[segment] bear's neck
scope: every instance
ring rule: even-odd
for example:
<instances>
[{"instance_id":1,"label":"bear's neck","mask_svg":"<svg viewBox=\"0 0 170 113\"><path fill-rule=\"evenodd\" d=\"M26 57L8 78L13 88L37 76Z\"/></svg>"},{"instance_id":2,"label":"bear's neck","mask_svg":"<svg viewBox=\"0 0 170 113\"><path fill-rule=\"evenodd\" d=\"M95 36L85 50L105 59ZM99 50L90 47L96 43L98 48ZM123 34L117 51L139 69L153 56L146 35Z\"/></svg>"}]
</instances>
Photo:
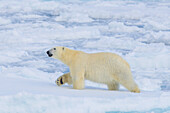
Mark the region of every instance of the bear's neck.
<instances>
[{"instance_id":1,"label":"bear's neck","mask_svg":"<svg viewBox=\"0 0 170 113\"><path fill-rule=\"evenodd\" d=\"M74 63L78 56L81 51L72 50L68 49L70 50L66 50L66 51L63 55L61 59L62 62L67 65L70 66L73 64L74 64Z\"/></svg>"}]
</instances>

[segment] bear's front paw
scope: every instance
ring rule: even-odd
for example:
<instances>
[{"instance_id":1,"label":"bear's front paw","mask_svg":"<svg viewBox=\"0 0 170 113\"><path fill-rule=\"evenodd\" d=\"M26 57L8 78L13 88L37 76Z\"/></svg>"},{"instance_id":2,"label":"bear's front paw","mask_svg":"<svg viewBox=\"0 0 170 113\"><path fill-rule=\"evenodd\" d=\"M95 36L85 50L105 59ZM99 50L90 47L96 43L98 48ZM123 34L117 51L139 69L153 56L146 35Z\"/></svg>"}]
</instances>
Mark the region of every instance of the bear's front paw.
<instances>
[{"instance_id":1,"label":"bear's front paw","mask_svg":"<svg viewBox=\"0 0 170 113\"><path fill-rule=\"evenodd\" d=\"M62 77L60 77L56 80L56 84L59 86L63 85L64 84L63 79L64 81L64 77L60 76Z\"/></svg>"}]
</instances>

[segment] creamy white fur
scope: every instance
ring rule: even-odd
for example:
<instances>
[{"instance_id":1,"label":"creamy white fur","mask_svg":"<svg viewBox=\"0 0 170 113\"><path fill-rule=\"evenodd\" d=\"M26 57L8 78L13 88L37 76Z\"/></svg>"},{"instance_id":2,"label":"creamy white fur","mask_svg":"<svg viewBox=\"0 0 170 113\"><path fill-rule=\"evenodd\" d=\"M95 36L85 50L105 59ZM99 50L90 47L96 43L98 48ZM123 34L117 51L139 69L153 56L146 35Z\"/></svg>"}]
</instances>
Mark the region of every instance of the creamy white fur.
<instances>
[{"instance_id":1,"label":"creamy white fur","mask_svg":"<svg viewBox=\"0 0 170 113\"><path fill-rule=\"evenodd\" d=\"M123 59L119 56L115 54L111 53L104 52L98 53L91 53L91 54L80 51L72 50L68 48L64 47L56 47L55 46L56 50L52 49L50 51L53 55L52 57L60 60L64 63L69 66L70 70L70 73L65 74L58 79L58 82L62 77L62 79L66 84L68 80L69 81L71 82L69 84L73 83L73 88L76 89L83 89L84 87L84 81L85 79L96 82L100 83L107 84L109 90L118 90L119 88L119 83L123 85L125 87L130 91L139 93L140 91L137 85L133 79L129 64Z\"/></svg>"}]
</instances>

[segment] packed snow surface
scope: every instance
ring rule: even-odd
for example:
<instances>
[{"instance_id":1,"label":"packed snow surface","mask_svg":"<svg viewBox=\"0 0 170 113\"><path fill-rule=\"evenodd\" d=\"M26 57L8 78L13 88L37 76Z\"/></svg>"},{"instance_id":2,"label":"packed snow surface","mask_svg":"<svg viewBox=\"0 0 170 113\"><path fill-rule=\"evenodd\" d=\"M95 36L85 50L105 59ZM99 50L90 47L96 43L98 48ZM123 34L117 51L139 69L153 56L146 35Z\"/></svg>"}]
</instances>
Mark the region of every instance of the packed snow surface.
<instances>
[{"instance_id":1,"label":"packed snow surface","mask_svg":"<svg viewBox=\"0 0 170 113\"><path fill-rule=\"evenodd\" d=\"M60 0L0 0L0 113L71 113L69 112L77 113L114 113L118 112L139 113L169 113L170 111L170 1L166 0L135 0L131 1L119 0L108 0L104 1L100 0L70 0L68 1ZM80 50L88 53L103 52L110 52L118 54L124 58L130 64L134 79L141 89L141 94L131 93L121 85L120 91L108 91L105 85L92 82L86 80L86 86L84 90L75 90L70 86L66 85L59 87L55 84L55 80L64 73L68 72L69 68L58 60L47 57L46 51L55 46L65 46L76 50Z\"/></svg>"}]
</instances>

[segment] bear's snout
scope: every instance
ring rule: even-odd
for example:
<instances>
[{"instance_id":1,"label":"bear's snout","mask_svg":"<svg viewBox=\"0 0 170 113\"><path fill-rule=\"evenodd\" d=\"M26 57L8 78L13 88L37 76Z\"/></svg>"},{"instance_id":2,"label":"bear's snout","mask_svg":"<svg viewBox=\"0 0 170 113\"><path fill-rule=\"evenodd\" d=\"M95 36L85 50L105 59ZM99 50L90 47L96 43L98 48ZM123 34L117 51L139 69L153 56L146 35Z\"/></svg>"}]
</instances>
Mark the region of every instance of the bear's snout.
<instances>
[{"instance_id":1,"label":"bear's snout","mask_svg":"<svg viewBox=\"0 0 170 113\"><path fill-rule=\"evenodd\" d=\"M54 55L49 51L47 51L48 56L51 57Z\"/></svg>"}]
</instances>

